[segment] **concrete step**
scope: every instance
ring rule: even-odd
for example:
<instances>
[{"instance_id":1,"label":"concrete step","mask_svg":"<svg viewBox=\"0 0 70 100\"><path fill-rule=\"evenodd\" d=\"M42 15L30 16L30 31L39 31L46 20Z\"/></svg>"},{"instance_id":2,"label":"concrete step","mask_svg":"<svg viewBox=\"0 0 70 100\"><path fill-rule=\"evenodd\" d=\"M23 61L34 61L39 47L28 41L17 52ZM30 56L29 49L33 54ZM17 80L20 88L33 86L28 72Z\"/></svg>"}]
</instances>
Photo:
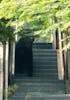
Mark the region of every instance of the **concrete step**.
<instances>
[{"instance_id":1,"label":"concrete step","mask_svg":"<svg viewBox=\"0 0 70 100\"><path fill-rule=\"evenodd\" d=\"M46 75L57 75L58 74L56 70L49 70L47 69L43 70L45 69L41 69L39 70L38 68L33 71L33 76L35 74L39 75L37 74Z\"/></svg>"},{"instance_id":2,"label":"concrete step","mask_svg":"<svg viewBox=\"0 0 70 100\"><path fill-rule=\"evenodd\" d=\"M30 77L22 75L17 75L16 74L15 79L14 81L16 82L20 82L24 83L22 82L29 83L37 83L35 82L40 83L45 83L43 82L49 83L47 82L51 83L55 83L59 84L57 83L64 84L65 83L64 80L58 80L58 78L53 80L54 79L51 79L43 77L44 78L38 77Z\"/></svg>"},{"instance_id":3,"label":"concrete step","mask_svg":"<svg viewBox=\"0 0 70 100\"><path fill-rule=\"evenodd\" d=\"M57 69L57 65L55 64L51 65L53 64L46 65L34 63L33 66L34 70L35 68L38 69L36 68L41 69L41 68L44 69Z\"/></svg>"},{"instance_id":4,"label":"concrete step","mask_svg":"<svg viewBox=\"0 0 70 100\"><path fill-rule=\"evenodd\" d=\"M56 52L56 49L52 49L42 48L44 49L40 48L39 49L37 48L32 48L32 50L37 51L50 51L48 52L52 51L50 52Z\"/></svg>"},{"instance_id":5,"label":"concrete step","mask_svg":"<svg viewBox=\"0 0 70 100\"><path fill-rule=\"evenodd\" d=\"M33 80L25 79L15 79L15 83L18 84L20 84L20 80L23 85L23 81L25 83L44 83L44 82L48 83L52 83L60 84L64 84L63 80L62 82L61 82L56 79L53 80L55 81L50 81L54 79L49 80L51 79L45 80L37 79ZM58 82L59 82L60 83L58 83Z\"/></svg>"},{"instance_id":6,"label":"concrete step","mask_svg":"<svg viewBox=\"0 0 70 100\"><path fill-rule=\"evenodd\" d=\"M45 68L33 68L34 72L32 73L44 73L42 72L47 73L49 74L50 72L52 74L53 73L57 73L57 69L51 69L47 68L49 69Z\"/></svg>"},{"instance_id":7,"label":"concrete step","mask_svg":"<svg viewBox=\"0 0 70 100\"><path fill-rule=\"evenodd\" d=\"M30 82L26 83L23 82L23 84L20 80L19 87L20 88L25 88L25 86L27 86L26 88L30 87L28 88L32 88L35 87L33 88L38 87L36 88L46 87L46 89L52 90L52 88L56 89L61 88L63 88L64 90L65 87L62 82L62 85L60 82L56 83L50 82L38 83L37 82L33 83ZM17 82L16 84L18 84ZM54 88L55 86L56 88Z\"/></svg>"},{"instance_id":8,"label":"concrete step","mask_svg":"<svg viewBox=\"0 0 70 100\"><path fill-rule=\"evenodd\" d=\"M49 60L52 61L56 61L57 59L57 57L55 56L50 57L52 56L49 57L48 55L48 57L46 56L41 57L43 56L37 56L39 55L35 56L34 55L33 60L41 60L39 61L43 60L47 60L45 61Z\"/></svg>"},{"instance_id":9,"label":"concrete step","mask_svg":"<svg viewBox=\"0 0 70 100\"><path fill-rule=\"evenodd\" d=\"M57 60L51 59L34 59L33 62L56 62L57 64Z\"/></svg>"},{"instance_id":10,"label":"concrete step","mask_svg":"<svg viewBox=\"0 0 70 100\"><path fill-rule=\"evenodd\" d=\"M55 54L53 53L44 53L38 52L40 53L37 52L35 53L33 53L33 56L34 58L37 57L35 58L40 57L44 57L42 58L47 57L47 58L50 57L52 58L57 56L56 52Z\"/></svg>"},{"instance_id":11,"label":"concrete step","mask_svg":"<svg viewBox=\"0 0 70 100\"><path fill-rule=\"evenodd\" d=\"M52 73L40 72L35 72L34 71L33 76L37 76L35 75L40 76L47 76L45 77L52 76L50 77L54 76L58 76L58 73Z\"/></svg>"},{"instance_id":12,"label":"concrete step","mask_svg":"<svg viewBox=\"0 0 70 100\"><path fill-rule=\"evenodd\" d=\"M39 58L41 59L37 58L39 59L33 59L33 62L56 62L57 64L57 59L51 59L45 58L47 59L43 59Z\"/></svg>"},{"instance_id":13,"label":"concrete step","mask_svg":"<svg viewBox=\"0 0 70 100\"><path fill-rule=\"evenodd\" d=\"M57 67L58 66L37 66L33 67L33 72L42 72L43 71L47 73L54 73L52 72L57 73L58 72Z\"/></svg>"},{"instance_id":14,"label":"concrete step","mask_svg":"<svg viewBox=\"0 0 70 100\"><path fill-rule=\"evenodd\" d=\"M51 58L56 59L57 59L57 54L55 53L49 53L41 52L37 53L39 52L34 52L33 54L33 58L36 58L47 59L45 58L49 59L53 59Z\"/></svg>"},{"instance_id":15,"label":"concrete step","mask_svg":"<svg viewBox=\"0 0 70 100\"><path fill-rule=\"evenodd\" d=\"M42 79L43 78L55 79L59 78L58 77L57 75L53 75L49 74L45 75L47 74L41 74L43 75L40 74L36 75L38 74L33 74L33 77L40 78Z\"/></svg>"},{"instance_id":16,"label":"concrete step","mask_svg":"<svg viewBox=\"0 0 70 100\"><path fill-rule=\"evenodd\" d=\"M65 86L63 84L57 83L58 84L54 83L50 82L52 83L21 83L20 81L19 85L17 82L18 89L17 87L16 93L20 92L18 93L22 94L20 93L24 93L28 92L26 93L33 92L43 92L48 94L48 91L51 95L51 93L54 94L54 93L59 94L57 93L61 94L59 93L64 94L65 92ZM18 92L18 90L19 90L19 91Z\"/></svg>"},{"instance_id":17,"label":"concrete step","mask_svg":"<svg viewBox=\"0 0 70 100\"><path fill-rule=\"evenodd\" d=\"M41 69L57 69L57 64L51 63L45 63L47 64L35 62L33 64L33 69L37 68L35 69L39 68L38 69L40 68Z\"/></svg>"},{"instance_id":18,"label":"concrete step","mask_svg":"<svg viewBox=\"0 0 70 100\"><path fill-rule=\"evenodd\" d=\"M59 100L57 99L64 100L70 100L70 99L67 95L67 98L66 95L62 95L65 94L66 90L65 92L65 81L63 80L58 80L57 67L57 54L56 50L52 49L49 48L52 48L52 44L41 43L37 43L35 44L34 42L33 46L33 50L32 48L33 52L33 75L32 77L28 77L27 74L19 74L15 76L14 81L18 88L17 89L13 95L10 99L11 100ZM57 97L55 96L56 94L57 96Z\"/></svg>"},{"instance_id":19,"label":"concrete step","mask_svg":"<svg viewBox=\"0 0 70 100\"><path fill-rule=\"evenodd\" d=\"M53 64L52 66L52 64L46 65L48 64L44 65L46 64L38 64L40 63L36 64L38 63L33 63L33 68L39 68L42 69L40 68L47 69L57 69L57 64ZM34 67L34 66L35 66L36 67Z\"/></svg>"},{"instance_id":20,"label":"concrete step","mask_svg":"<svg viewBox=\"0 0 70 100\"><path fill-rule=\"evenodd\" d=\"M61 95L66 93L64 91L66 90L55 90L55 88L53 92L53 90L48 90L42 91L39 89L38 91L38 88L35 88L34 92L33 90L29 90L25 91L21 89L20 89L18 93L18 89L16 92L15 90L15 96L21 97L24 96L22 95L27 96L23 94L26 93L27 94L31 92L33 93L38 92L42 93L46 93L46 95L51 95L49 96L54 95L59 95L60 94ZM22 91L21 92L21 90L22 90ZM19 96L19 94L20 94L20 95ZM13 96L14 96L14 95L13 94Z\"/></svg>"},{"instance_id":21,"label":"concrete step","mask_svg":"<svg viewBox=\"0 0 70 100\"><path fill-rule=\"evenodd\" d=\"M16 97L20 99L20 98L26 98L26 96L30 94L35 95L37 93L39 95L41 95L41 98L43 96L42 93L48 95L53 95L56 94L54 95L60 94L64 94L65 92L65 88L63 84L60 84L56 83L58 84L54 83L56 84L52 83L54 84L50 83L42 83L44 84L40 83L33 83L35 84L31 83L22 83L22 85L20 81L20 84L17 86L19 86L17 90L15 92L15 96L14 94L12 98L16 98ZM38 97L38 99L39 99L39 98ZM25 100L26 100L27 99L25 99ZM29 100L29 99L28 98L28 100Z\"/></svg>"},{"instance_id":22,"label":"concrete step","mask_svg":"<svg viewBox=\"0 0 70 100\"><path fill-rule=\"evenodd\" d=\"M57 79L58 77L59 76L55 75L49 74L51 75L47 74L48 75L42 74L43 75L39 74L38 75L36 74L32 75L35 77L45 78L43 77L51 79Z\"/></svg>"},{"instance_id":23,"label":"concrete step","mask_svg":"<svg viewBox=\"0 0 70 100\"><path fill-rule=\"evenodd\" d=\"M57 67L57 62L55 61L41 61L43 62L39 61L33 61L33 65L36 66L37 65L38 66L42 65L40 66L48 65L46 66L51 66L52 64L52 66L56 65Z\"/></svg>"},{"instance_id":24,"label":"concrete step","mask_svg":"<svg viewBox=\"0 0 70 100\"><path fill-rule=\"evenodd\" d=\"M51 53L56 54L58 52L54 49L43 49L33 48L32 51L33 49L33 53L38 53L36 52L41 53Z\"/></svg>"},{"instance_id":25,"label":"concrete step","mask_svg":"<svg viewBox=\"0 0 70 100\"><path fill-rule=\"evenodd\" d=\"M45 49L43 48L52 49L52 43L34 43L33 46L33 48L40 48Z\"/></svg>"},{"instance_id":26,"label":"concrete step","mask_svg":"<svg viewBox=\"0 0 70 100\"><path fill-rule=\"evenodd\" d=\"M51 96L50 95L46 95L46 93L40 93L41 92L29 93L25 97L24 96L20 98L16 97L15 98L13 97L10 100L70 100L70 95L67 95L66 94L64 95L64 94L63 95L51 95ZM23 99L24 98L24 99Z\"/></svg>"},{"instance_id":27,"label":"concrete step","mask_svg":"<svg viewBox=\"0 0 70 100\"><path fill-rule=\"evenodd\" d=\"M52 96L50 95L54 95L61 94L59 95L64 94L65 94L65 88L64 81L61 81L60 79L60 81L56 79L57 80L53 79L55 80L51 79L49 81L49 78L45 78L44 76L44 78L32 77L25 77L24 75L17 75L15 81L16 85L18 86L17 90L16 90L14 95L9 99L12 100L29 100L30 97L30 100L32 99L33 100L37 99L38 100L43 99L45 94L45 99L46 100L47 96L49 95ZM17 77L19 76L19 78Z\"/></svg>"}]
</instances>

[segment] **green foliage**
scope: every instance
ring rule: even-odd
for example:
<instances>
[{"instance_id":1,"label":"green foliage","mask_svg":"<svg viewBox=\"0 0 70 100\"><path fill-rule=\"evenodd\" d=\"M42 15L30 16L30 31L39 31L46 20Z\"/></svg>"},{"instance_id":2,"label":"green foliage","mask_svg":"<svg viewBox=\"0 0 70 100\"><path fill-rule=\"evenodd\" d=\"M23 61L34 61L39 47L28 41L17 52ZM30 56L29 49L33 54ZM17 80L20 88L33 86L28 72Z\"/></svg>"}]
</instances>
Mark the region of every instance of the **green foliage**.
<instances>
[{"instance_id":1,"label":"green foliage","mask_svg":"<svg viewBox=\"0 0 70 100\"><path fill-rule=\"evenodd\" d=\"M6 22L10 21L4 18L3 18L1 19L0 20L0 40L3 44L7 42L6 41L10 40L8 39L13 39L13 37L14 39L13 34L10 34L13 32L13 28L7 25L9 24Z\"/></svg>"},{"instance_id":2,"label":"green foliage","mask_svg":"<svg viewBox=\"0 0 70 100\"><path fill-rule=\"evenodd\" d=\"M15 83L14 85L8 87L8 100L10 97L15 91L18 87Z\"/></svg>"},{"instance_id":3,"label":"green foliage","mask_svg":"<svg viewBox=\"0 0 70 100\"><path fill-rule=\"evenodd\" d=\"M50 35L50 31L52 31L56 30L56 28L60 27L62 31L67 33L68 26L69 28L70 26L70 0L18 0L20 1L16 0L2 0L0 4L0 19L4 18L7 19L11 19L8 21L9 24L9 21L10 21L9 27L10 26L17 26L17 28L16 28L14 33L20 33L20 30L26 29L30 30L28 29L33 30L30 32L33 32L34 35L37 31L40 35L44 36L42 35L46 34L46 37L48 32ZM25 24L27 23L28 25ZM24 35L24 30L23 33ZM25 26L27 27L24 27ZM27 34L27 31L26 32Z\"/></svg>"}]
</instances>

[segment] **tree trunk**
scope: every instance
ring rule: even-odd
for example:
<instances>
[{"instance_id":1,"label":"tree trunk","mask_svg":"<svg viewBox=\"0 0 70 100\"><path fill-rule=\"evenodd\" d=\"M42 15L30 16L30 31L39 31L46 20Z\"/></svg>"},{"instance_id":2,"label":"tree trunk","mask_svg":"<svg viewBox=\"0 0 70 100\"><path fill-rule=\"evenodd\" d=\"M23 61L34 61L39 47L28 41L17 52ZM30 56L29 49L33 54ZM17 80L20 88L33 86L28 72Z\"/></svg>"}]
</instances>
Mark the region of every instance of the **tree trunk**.
<instances>
[{"instance_id":1,"label":"tree trunk","mask_svg":"<svg viewBox=\"0 0 70 100\"><path fill-rule=\"evenodd\" d=\"M68 80L70 80L70 49L68 49L68 51L67 55L68 59L67 58L68 62L67 60L68 66Z\"/></svg>"},{"instance_id":2,"label":"tree trunk","mask_svg":"<svg viewBox=\"0 0 70 100\"><path fill-rule=\"evenodd\" d=\"M0 45L0 100L3 100L3 46L1 42Z\"/></svg>"},{"instance_id":3,"label":"tree trunk","mask_svg":"<svg viewBox=\"0 0 70 100\"><path fill-rule=\"evenodd\" d=\"M8 63L8 68L9 76L8 77L9 81L9 85L12 85L12 43L13 42L9 41L9 50Z\"/></svg>"},{"instance_id":4,"label":"tree trunk","mask_svg":"<svg viewBox=\"0 0 70 100\"><path fill-rule=\"evenodd\" d=\"M4 92L3 96L3 100L8 100L8 60L7 62L8 58L8 45L4 44L3 47L3 94Z\"/></svg>"},{"instance_id":5,"label":"tree trunk","mask_svg":"<svg viewBox=\"0 0 70 100\"><path fill-rule=\"evenodd\" d=\"M58 52L58 78L61 80L65 79L64 78L64 71L63 58L62 48L61 37L61 32L60 28L58 28L58 32L59 44L59 48L57 52Z\"/></svg>"},{"instance_id":6,"label":"tree trunk","mask_svg":"<svg viewBox=\"0 0 70 100\"><path fill-rule=\"evenodd\" d=\"M9 70L9 84L12 85L14 81L13 80L14 76L15 64L15 42L10 42L9 49L9 62L8 66Z\"/></svg>"},{"instance_id":7,"label":"tree trunk","mask_svg":"<svg viewBox=\"0 0 70 100\"><path fill-rule=\"evenodd\" d=\"M12 80L14 80L14 74L15 74L15 42L12 42ZM13 82L13 81L12 82Z\"/></svg>"},{"instance_id":8,"label":"tree trunk","mask_svg":"<svg viewBox=\"0 0 70 100\"><path fill-rule=\"evenodd\" d=\"M53 33L53 49L56 49L56 33Z\"/></svg>"},{"instance_id":9,"label":"tree trunk","mask_svg":"<svg viewBox=\"0 0 70 100\"><path fill-rule=\"evenodd\" d=\"M68 67L67 60L68 62L67 55L67 50L64 50L63 52L63 56L64 68L64 74L65 72L64 78L67 79L68 79ZM66 40L63 41L63 48L64 48L68 41ZM62 36L63 39L65 39L67 36L68 35L63 33Z\"/></svg>"}]
</instances>

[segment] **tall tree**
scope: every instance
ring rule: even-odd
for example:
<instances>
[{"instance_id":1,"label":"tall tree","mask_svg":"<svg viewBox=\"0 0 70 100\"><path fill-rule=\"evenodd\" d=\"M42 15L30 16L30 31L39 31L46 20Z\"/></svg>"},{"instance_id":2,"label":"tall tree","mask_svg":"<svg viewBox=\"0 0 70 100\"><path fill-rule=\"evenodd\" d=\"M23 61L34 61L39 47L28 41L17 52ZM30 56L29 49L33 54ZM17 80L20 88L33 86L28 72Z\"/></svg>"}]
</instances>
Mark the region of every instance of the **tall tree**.
<instances>
[{"instance_id":1,"label":"tall tree","mask_svg":"<svg viewBox=\"0 0 70 100\"><path fill-rule=\"evenodd\" d=\"M9 26L7 26L7 21L9 21L4 18L3 18L1 19L0 20L0 42L2 42L3 48L3 60L2 58L3 62L3 100L7 100L8 98L8 49L7 44L9 43L7 43L10 37L11 41L13 38L11 34L11 32L14 30Z\"/></svg>"}]
</instances>

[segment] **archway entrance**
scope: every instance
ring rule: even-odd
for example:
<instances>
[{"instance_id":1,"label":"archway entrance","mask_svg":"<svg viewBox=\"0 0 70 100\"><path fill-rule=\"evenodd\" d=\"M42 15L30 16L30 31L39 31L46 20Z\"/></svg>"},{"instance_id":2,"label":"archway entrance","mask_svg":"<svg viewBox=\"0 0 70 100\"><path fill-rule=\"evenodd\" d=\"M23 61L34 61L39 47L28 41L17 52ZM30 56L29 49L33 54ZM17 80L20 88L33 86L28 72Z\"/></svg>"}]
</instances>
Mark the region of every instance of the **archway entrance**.
<instances>
[{"instance_id":1,"label":"archway entrance","mask_svg":"<svg viewBox=\"0 0 70 100\"><path fill-rule=\"evenodd\" d=\"M32 40L28 38L23 38L25 39L21 38L17 43L16 45L15 56L15 73L18 74L26 74L30 76L32 76L33 71L32 60Z\"/></svg>"}]
</instances>

